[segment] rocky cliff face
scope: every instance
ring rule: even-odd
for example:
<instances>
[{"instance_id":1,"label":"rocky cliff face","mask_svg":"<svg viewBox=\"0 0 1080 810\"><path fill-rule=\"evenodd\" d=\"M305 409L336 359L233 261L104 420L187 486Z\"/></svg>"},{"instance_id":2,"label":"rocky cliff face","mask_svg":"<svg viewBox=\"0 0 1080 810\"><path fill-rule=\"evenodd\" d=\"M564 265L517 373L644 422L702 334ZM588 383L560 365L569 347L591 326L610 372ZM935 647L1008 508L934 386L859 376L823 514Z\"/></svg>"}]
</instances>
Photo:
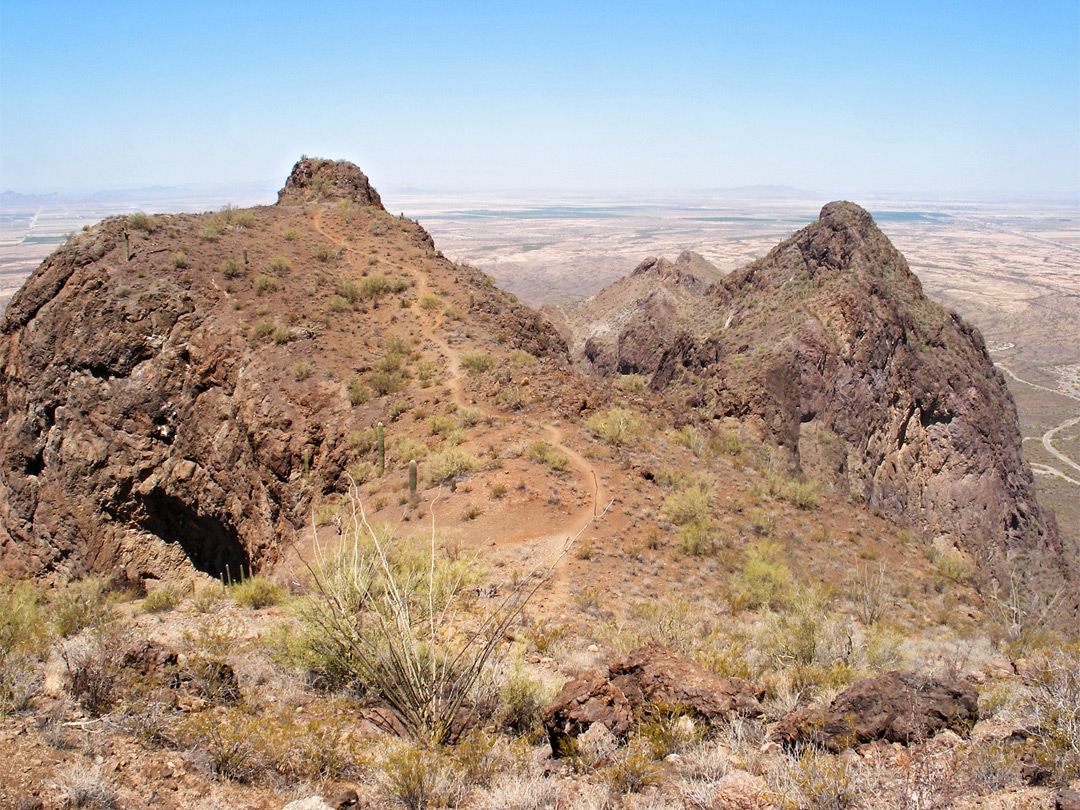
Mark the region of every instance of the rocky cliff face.
<instances>
[{"instance_id":1,"label":"rocky cliff face","mask_svg":"<svg viewBox=\"0 0 1080 810\"><path fill-rule=\"evenodd\" d=\"M10 572L124 570L130 577L163 576L189 565L216 576L261 568L309 520L312 494L344 489L348 433L383 417L377 396L363 416L349 405L348 378L368 373L374 358L384 353L391 324L403 324L420 287L438 282L506 341L541 356L565 361L566 347L552 329L474 272L444 260L419 224L387 214L364 174L351 164L303 160L294 168L276 206L203 215L109 219L70 240L39 267L11 302L0 328L0 569Z\"/></svg>"},{"instance_id":2,"label":"rocky cliff face","mask_svg":"<svg viewBox=\"0 0 1080 810\"><path fill-rule=\"evenodd\" d=\"M978 331L924 296L920 283L866 211L851 203L837 201L822 208L820 219L776 247L767 256L729 275L705 294L695 333L653 330L642 338L631 322L617 337L619 357L632 355L635 342L656 356L651 384L654 389L685 392L707 417L739 417L785 454L793 466L916 528L926 539L958 547L971 554L984 574L1002 574L1007 560L1028 552L1058 554L1057 533L1040 518L1031 473L1022 461L1016 411L1004 381L991 362Z\"/></svg>"}]
</instances>

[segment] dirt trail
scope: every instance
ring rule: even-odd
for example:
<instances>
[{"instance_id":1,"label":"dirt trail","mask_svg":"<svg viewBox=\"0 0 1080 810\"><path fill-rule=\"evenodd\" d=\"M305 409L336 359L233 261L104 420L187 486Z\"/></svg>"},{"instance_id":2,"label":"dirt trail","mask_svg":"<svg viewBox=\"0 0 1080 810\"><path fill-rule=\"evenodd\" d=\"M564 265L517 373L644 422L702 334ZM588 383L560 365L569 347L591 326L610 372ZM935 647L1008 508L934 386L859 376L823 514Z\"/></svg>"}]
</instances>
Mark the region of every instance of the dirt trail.
<instances>
[{"instance_id":1,"label":"dirt trail","mask_svg":"<svg viewBox=\"0 0 1080 810\"><path fill-rule=\"evenodd\" d=\"M561 558L572 539L577 537L604 512L610 498L609 492L597 476L591 463L566 443L563 432L556 426L530 419L523 419L524 425L542 431L547 441L568 459L568 468L579 482L579 490L593 496L564 519L547 526L540 532L532 531L500 539L496 545L516 544L532 549L532 564L542 568L556 564L555 574L566 562ZM477 409L483 417L496 421L506 421L510 418L503 411L466 399L460 352L449 343L442 333L434 310L419 310L418 324L424 341L434 345L445 363L444 376L441 382L447 388L451 399L457 407ZM324 209L320 208L312 215L316 230L348 253L355 252L343 235L323 222ZM417 286L417 299L430 292L427 272L416 268L412 273ZM355 264L355 257L349 256L349 264Z\"/></svg>"}]
</instances>

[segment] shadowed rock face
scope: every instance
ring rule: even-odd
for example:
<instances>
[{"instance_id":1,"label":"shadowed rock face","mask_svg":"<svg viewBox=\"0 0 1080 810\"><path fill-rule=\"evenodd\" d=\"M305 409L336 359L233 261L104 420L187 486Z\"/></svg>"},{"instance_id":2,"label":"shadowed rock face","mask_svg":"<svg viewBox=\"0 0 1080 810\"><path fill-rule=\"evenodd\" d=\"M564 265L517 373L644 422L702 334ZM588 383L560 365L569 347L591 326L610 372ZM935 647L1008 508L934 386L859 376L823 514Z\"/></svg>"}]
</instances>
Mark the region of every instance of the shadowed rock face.
<instances>
[{"instance_id":1,"label":"shadowed rock face","mask_svg":"<svg viewBox=\"0 0 1080 810\"><path fill-rule=\"evenodd\" d=\"M417 268L422 265L474 302L474 314L512 345L565 362L567 349L551 327L489 285L478 271L456 267L435 252L429 235L418 224L386 214L363 172L350 164L301 160L274 205L251 210L243 228L230 224L209 237L200 237L209 223L237 213L163 216L150 231L135 230L124 218L111 218L74 237L45 260L14 297L0 325L0 572L11 573L117 571L134 580L196 570L236 578L273 560L309 521L312 493L342 492L348 483L343 471L352 460L346 436L374 421L350 408L343 380L372 359L368 334L389 329L399 306L370 307L340 315L345 329L331 329L327 305L344 273L361 274L343 259L313 259L314 246L351 236L365 248L393 245ZM265 316L294 326L286 342L258 341L246 324L267 303L274 309ZM277 254L289 254L292 266L272 277L277 293L254 300L253 276L271 271ZM299 362L311 364L311 380L300 386L288 370ZM356 201L347 221L338 205L311 205L339 199ZM244 264L234 277L219 269L226 258ZM339 230L317 230L324 219ZM187 260L172 262L184 250Z\"/></svg>"},{"instance_id":2,"label":"shadowed rock face","mask_svg":"<svg viewBox=\"0 0 1080 810\"><path fill-rule=\"evenodd\" d=\"M653 328L639 337L639 324L630 323L617 339L620 357L633 357L635 341L650 353L662 352L651 381L653 389L690 388L705 415L713 418L738 417L783 451L798 470L829 483L917 529L927 539L953 543L970 553L984 574L1003 574L1008 559L1027 551L1061 553L1056 532L1040 518L1031 473L1022 460L1015 406L976 329L925 297L919 281L866 211L849 202L834 202L822 208L820 219L777 246L767 256L725 277L702 297L701 318L712 326L691 334L666 334Z\"/></svg>"}]
</instances>

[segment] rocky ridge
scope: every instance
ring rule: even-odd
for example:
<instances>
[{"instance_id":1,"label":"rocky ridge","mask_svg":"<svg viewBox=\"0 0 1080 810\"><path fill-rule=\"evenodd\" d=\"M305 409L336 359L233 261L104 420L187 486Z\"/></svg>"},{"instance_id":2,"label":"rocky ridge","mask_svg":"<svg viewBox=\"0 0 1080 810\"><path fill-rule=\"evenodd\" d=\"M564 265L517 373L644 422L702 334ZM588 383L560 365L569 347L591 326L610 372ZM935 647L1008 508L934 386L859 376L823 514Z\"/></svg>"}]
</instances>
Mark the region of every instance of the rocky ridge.
<instances>
[{"instance_id":1,"label":"rocky ridge","mask_svg":"<svg viewBox=\"0 0 1080 810\"><path fill-rule=\"evenodd\" d=\"M108 219L73 238L44 261L13 299L0 326L0 568L9 573L54 571L71 576L89 571L118 572L127 578L160 577L191 564L212 576L236 577L273 563L310 518L312 493L344 491L348 433L366 424L349 407L348 379L370 373L388 325L408 309L397 299L427 279L403 269L385 277L392 253L451 282L463 308L511 345L564 364L567 349L552 328L472 269L455 266L435 251L431 238L416 222L387 215L365 175L352 164L304 159L296 164L275 205L210 214ZM343 249L359 250L361 241L373 271L356 272L340 261Z\"/></svg>"},{"instance_id":2,"label":"rocky ridge","mask_svg":"<svg viewBox=\"0 0 1080 810\"><path fill-rule=\"evenodd\" d=\"M1061 549L1054 525L1040 515L1030 471L1022 461L1016 410L1000 372L993 366L978 330L925 297L919 281L867 212L850 202L834 202L823 207L819 220L790 237L761 259L734 272L703 293L686 329L648 302L605 346L587 342L581 354L600 373L649 373L652 388L688 402L705 421L735 417L775 447L794 470L850 493L856 500L906 523L941 549L956 547L986 576L1003 577L1023 559L1039 563L1057 560Z\"/></svg>"}]
</instances>

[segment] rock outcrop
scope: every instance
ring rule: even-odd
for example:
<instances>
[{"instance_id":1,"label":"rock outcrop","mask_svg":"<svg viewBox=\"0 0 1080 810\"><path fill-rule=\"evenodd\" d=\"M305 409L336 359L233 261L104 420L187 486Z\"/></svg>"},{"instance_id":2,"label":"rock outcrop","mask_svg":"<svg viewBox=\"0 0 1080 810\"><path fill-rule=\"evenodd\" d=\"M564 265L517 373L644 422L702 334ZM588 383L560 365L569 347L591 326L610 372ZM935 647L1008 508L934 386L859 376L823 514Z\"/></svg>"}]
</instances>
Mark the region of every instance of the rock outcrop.
<instances>
[{"instance_id":1,"label":"rock outcrop","mask_svg":"<svg viewBox=\"0 0 1080 810\"><path fill-rule=\"evenodd\" d=\"M759 716L764 691L739 678L724 678L662 645L652 644L641 648L616 661L606 670L588 670L565 685L554 701L543 713L543 720L554 755L559 757L567 748L568 741L587 731L595 723L601 723L617 738L625 739L643 712L660 705L675 706L706 721L730 720L734 715Z\"/></svg>"},{"instance_id":2,"label":"rock outcrop","mask_svg":"<svg viewBox=\"0 0 1080 810\"><path fill-rule=\"evenodd\" d=\"M962 680L945 682L913 673L893 671L881 676L857 681L823 709L799 709L782 719L772 734L773 739L787 746L812 744L835 752L877 740L905 744L923 741L946 729L966 737L978 719L978 692L970 682Z\"/></svg>"},{"instance_id":3,"label":"rock outcrop","mask_svg":"<svg viewBox=\"0 0 1080 810\"><path fill-rule=\"evenodd\" d=\"M599 371L650 371L653 390L677 392L706 418L736 417L787 456L792 468L846 492L867 505L912 526L927 540L967 551L983 576L1004 576L1020 556L1054 559L1060 554L1060 541L1052 524L1040 517L1031 472L1022 460L1016 410L1004 380L989 357L979 331L925 297L918 279L866 211L849 202L834 202L823 207L819 220L790 237L761 259L725 277L702 296L694 330L674 330L646 304L640 319L631 318L615 339L616 360L595 347L590 355Z\"/></svg>"},{"instance_id":4,"label":"rock outcrop","mask_svg":"<svg viewBox=\"0 0 1080 810\"><path fill-rule=\"evenodd\" d=\"M346 489L345 469L356 460L346 436L388 418L385 396L362 408L350 406L348 379L367 376L376 357L386 349L384 336L399 327L423 272L446 287L446 298L506 343L559 362L567 360L566 346L552 328L470 268L454 266L435 251L430 237L417 223L387 214L362 171L350 164L304 159L295 166L276 205L211 214L107 220L72 238L43 262L13 299L0 325L0 570L10 573L120 571L130 581L195 570L233 579L274 561L309 521L313 498ZM393 252L403 261L364 293L370 257ZM394 280L400 287L391 307L378 305ZM338 294L348 285L352 303Z\"/></svg>"}]
</instances>

